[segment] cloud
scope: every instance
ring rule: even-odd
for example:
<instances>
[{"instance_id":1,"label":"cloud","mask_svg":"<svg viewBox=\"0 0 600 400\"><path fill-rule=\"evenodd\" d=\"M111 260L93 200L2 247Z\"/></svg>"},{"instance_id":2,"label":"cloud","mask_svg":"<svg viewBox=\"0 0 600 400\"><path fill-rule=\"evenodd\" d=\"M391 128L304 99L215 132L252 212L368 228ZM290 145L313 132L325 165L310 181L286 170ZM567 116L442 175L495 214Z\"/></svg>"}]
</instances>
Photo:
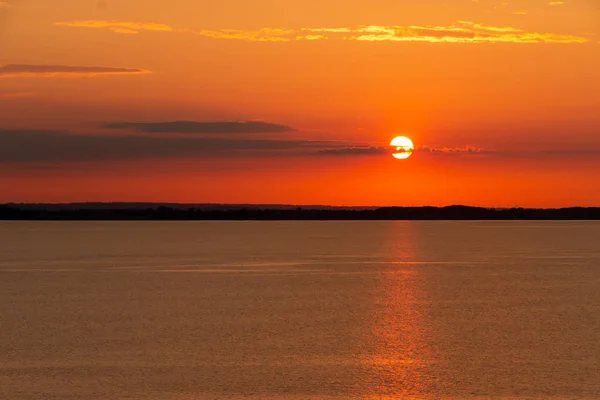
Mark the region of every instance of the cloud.
<instances>
[{"instance_id":1,"label":"cloud","mask_svg":"<svg viewBox=\"0 0 600 400\"><path fill-rule=\"evenodd\" d=\"M596 156L594 157L600 156L600 149L594 148L579 148L581 149L573 148L569 149L568 147L564 149L552 150L545 150L540 152L541 155L554 156L558 157L571 156Z\"/></svg>"},{"instance_id":2,"label":"cloud","mask_svg":"<svg viewBox=\"0 0 600 400\"><path fill-rule=\"evenodd\" d=\"M76 66L54 65L36 65L14 64L0 66L0 78L19 77L71 77L88 76L107 75L130 74L143 74L150 73L150 71L140 69L105 67L90 67Z\"/></svg>"},{"instance_id":3,"label":"cloud","mask_svg":"<svg viewBox=\"0 0 600 400\"><path fill-rule=\"evenodd\" d=\"M565 3L562 1L552 1L548 4L552 6L564 5Z\"/></svg>"},{"instance_id":4,"label":"cloud","mask_svg":"<svg viewBox=\"0 0 600 400\"><path fill-rule=\"evenodd\" d=\"M382 147L371 146L369 147L353 147L333 148L318 150L317 153L324 155L331 155L335 156L337 155L341 156L354 155L375 155L386 154L390 152L390 148Z\"/></svg>"},{"instance_id":5,"label":"cloud","mask_svg":"<svg viewBox=\"0 0 600 400\"><path fill-rule=\"evenodd\" d=\"M46 130L0 130L0 164L15 164L24 165L30 169L47 169L56 164L172 159L229 158L252 157L279 157L300 156L306 157L327 156L385 157L392 152L387 146L364 146L350 143L327 141L264 139L248 139L240 140L232 138L128 135L76 134L62 131ZM413 157L440 156L467 157L475 159L482 157L540 160L566 159L600 161L600 148L575 148L554 150L492 151L472 146L458 147L435 147L423 146L417 148Z\"/></svg>"},{"instance_id":6,"label":"cloud","mask_svg":"<svg viewBox=\"0 0 600 400\"><path fill-rule=\"evenodd\" d=\"M307 40L311 41L320 40L326 40L330 39L326 36L322 35L306 35L304 36L300 35L296 37L296 40Z\"/></svg>"},{"instance_id":7,"label":"cloud","mask_svg":"<svg viewBox=\"0 0 600 400\"><path fill-rule=\"evenodd\" d=\"M206 30L176 29L170 26L162 24L142 22L90 20L86 21L57 22L56 25L60 26L94 28L108 29L116 33L129 34L145 31L158 31L194 34L214 39L247 41L254 42L286 42L304 40L340 40L374 42L413 42L477 44L486 43L581 43L588 42L588 38L580 36L537 32L528 32L520 28L491 26L467 21L459 21L448 26L419 25L371 25L344 27L329 27L292 29L267 27L256 30L242 30L230 29Z\"/></svg>"},{"instance_id":8,"label":"cloud","mask_svg":"<svg viewBox=\"0 0 600 400\"><path fill-rule=\"evenodd\" d=\"M296 39L293 34L297 31L278 28L262 28L262 29L250 31L228 29L216 30L208 30L188 31L197 35L218 39L227 39L260 42L287 42Z\"/></svg>"},{"instance_id":9,"label":"cloud","mask_svg":"<svg viewBox=\"0 0 600 400\"><path fill-rule=\"evenodd\" d=\"M420 152L438 154L490 154L495 152L487 150L474 146L469 145L464 147L440 147L420 146L415 149L415 152Z\"/></svg>"},{"instance_id":10,"label":"cloud","mask_svg":"<svg viewBox=\"0 0 600 400\"><path fill-rule=\"evenodd\" d=\"M392 148L384 146L346 146L348 147L330 148L323 149L317 151L318 154L327 155L345 155L349 156L354 155L360 156L369 155L379 155L392 153ZM443 147L419 146L414 151L414 153L428 153L434 155L459 155L494 154L494 152L474 146L456 147ZM406 151L401 149L398 152Z\"/></svg>"},{"instance_id":11,"label":"cloud","mask_svg":"<svg viewBox=\"0 0 600 400\"><path fill-rule=\"evenodd\" d=\"M176 29L168 25L151 22L139 22L108 20L78 20L74 21L57 22L53 25L60 26L86 28L107 29L115 33L128 34L137 34L143 31L169 32L194 34L216 39L227 39L251 41L288 41L292 40L291 35L296 31L292 30L277 28L264 28L257 30L241 30L231 29L209 30Z\"/></svg>"},{"instance_id":12,"label":"cloud","mask_svg":"<svg viewBox=\"0 0 600 400\"><path fill-rule=\"evenodd\" d=\"M163 137L134 135L85 135L59 131L41 130L0 130L0 163L38 163L108 161L173 158L187 158L221 156L236 157L252 154L288 155L291 150L310 154L331 143L303 140L255 139L238 140L234 139L162 136Z\"/></svg>"},{"instance_id":13,"label":"cloud","mask_svg":"<svg viewBox=\"0 0 600 400\"><path fill-rule=\"evenodd\" d=\"M9 4L8 0L0 0L0 8L5 8L10 7L10 2Z\"/></svg>"},{"instance_id":14,"label":"cloud","mask_svg":"<svg viewBox=\"0 0 600 400\"><path fill-rule=\"evenodd\" d=\"M29 97L34 95L34 93L28 92L0 92L0 100L5 99L21 98L25 97Z\"/></svg>"},{"instance_id":15,"label":"cloud","mask_svg":"<svg viewBox=\"0 0 600 400\"><path fill-rule=\"evenodd\" d=\"M72 170L70 166L62 164L50 163L29 163L23 164L18 165L18 169L25 171L52 171L63 170L67 171Z\"/></svg>"},{"instance_id":16,"label":"cloud","mask_svg":"<svg viewBox=\"0 0 600 400\"><path fill-rule=\"evenodd\" d=\"M414 153L428 153L434 155L446 155L485 156L516 159L531 159L540 160L557 158L580 159L585 159L600 160L600 148L574 148L523 150L519 151L503 149L504 150L496 150L484 149L476 146L454 147L437 147L421 146L416 149Z\"/></svg>"},{"instance_id":17,"label":"cloud","mask_svg":"<svg viewBox=\"0 0 600 400\"><path fill-rule=\"evenodd\" d=\"M171 32L176 30L168 25L150 22L134 22L110 20L75 20L77 21L63 22L57 22L53 25L60 26L73 27L96 28L107 29L116 33L135 34L141 31L154 31Z\"/></svg>"},{"instance_id":18,"label":"cloud","mask_svg":"<svg viewBox=\"0 0 600 400\"><path fill-rule=\"evenodd\" d=\"M527 32L517 28L492 26L465 21L460 21L452 25L447 26L369 26L354 28L345 28L336 32L345 33L345 40L370 41L404 41L440 43L468 43L472 44L489 43L583 43L589 39L581 37L548 33Z\"/></svg>"},{"instance_id":19,"label":"cloud","mask_svg":"<svg viewBox=\"0 0 600 400\"><path fill-rule=\"evenodd\" d=\"M20 163L44 165L51 163L129 161L149 159L198 158L224 157L229 158L255 156L284 156L296 155L308 157L315 156L378 156L390 154L391 149L386 146L363 146L347 142L325 141L316 141L297 139L248 139L240 140L233 138L217 137L165 136L84 134L76 134L68 132L49 130L0 130L0 163ZM438 154L460 154L481 152L480 148L468 148L445 149L425 148L427 152Z\"/></svg>"},{"instance_id":20,"label":"cloud","mask_svg":"<svg viewBox=\"0 0 600 400\"><path fill-rule=\"evenodd\" d=\"M205 122L183 121L175 121L173 122L139 123L131 122L120 122L101 125L105 129L128 129L148 133L178 133L201 134L238 134L261 133L281 133L295 131L291 127L259 121L237 122Z\"/></svg>"}]
</instances>

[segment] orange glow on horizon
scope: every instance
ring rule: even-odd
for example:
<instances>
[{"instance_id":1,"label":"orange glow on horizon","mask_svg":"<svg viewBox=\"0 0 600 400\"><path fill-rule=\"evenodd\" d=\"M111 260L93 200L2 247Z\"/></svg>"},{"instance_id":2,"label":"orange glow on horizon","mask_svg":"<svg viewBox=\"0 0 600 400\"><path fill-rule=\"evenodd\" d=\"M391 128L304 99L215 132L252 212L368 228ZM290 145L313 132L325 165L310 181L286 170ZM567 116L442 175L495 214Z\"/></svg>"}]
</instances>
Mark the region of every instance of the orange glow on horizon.
<instances>
[{"instance_id":1,"label":"orange glow on horizon","mask_svg":"<svg viewBox=\"0 0 600 400\"><path fill-rule=\"evenodd\" d=\"M0 1L0 38L5 44L0 62L0 188L0 202L132 201L362 205L438 205L461 204L495 207L599 206L600 187L593 185L600 170L600 87L597 9L591 2L538 2L531 0L495 6L488 1L436 0L425 2L383 1L368 5L358 0L337 1L306 0L259 8L244 0L217 2L208 9L196 0L179 0L176 8L157 0L133 0L84 4L77 0L61 0L59 8L52 2ZM418 146L390 145L391 134L408 131ZM246 121L264 121L251 127L233 126ZM174 131L165 130L161 123L175 126Z\"/></svg>"}]
</instances>

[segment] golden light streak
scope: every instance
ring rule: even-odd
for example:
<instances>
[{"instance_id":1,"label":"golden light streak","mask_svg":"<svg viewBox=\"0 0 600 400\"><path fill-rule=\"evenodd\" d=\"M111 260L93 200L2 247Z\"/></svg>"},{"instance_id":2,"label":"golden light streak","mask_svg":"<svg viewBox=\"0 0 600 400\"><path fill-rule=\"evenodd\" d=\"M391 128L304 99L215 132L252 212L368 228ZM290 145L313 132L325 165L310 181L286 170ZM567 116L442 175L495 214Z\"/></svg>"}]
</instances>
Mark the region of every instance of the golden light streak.
<instances>
[{"instance_id":1,"label":"golden light streak","mask_svg":"<svg viewBox=\"0 0 600 400\"><path fill-rule=\"evenodd\" d=\"M237 40L261 42L284 42L294 40L296 39L290 36L296 31L278 28L261 28L263 29L252 31L236 30L232 29L212 30L201 30L197 31L191 30L188 32L207 37L218 39L224 39Z\"/></svg>"},{"instance_id":2,"label":"golden light streak","mask_svg":"<svg viewBox=\"0 0 600 400\"><path fill-rule=\"evenodd\" d=\"M115 28L117 27L111 29L111 30L116 33L127 34L138 34L139 32L135 30L124 28Z\"/></svg>"},{"instance_id":3,"label":"golden light streak","mask_svg":"<svg viewBox=\"0 0 600 400\"><path fill-rule=\"evenodd\" d=\"M134 22L110 20L75 20L77 21L59 22L53 24L57 26L75 27L96 28L101 28L108 29L116 33L123 33L127 34L138 33L141 31L151 31L172 32L176 30L168 25L158 23L146 22Z\"/></svg>"},{"instance_id":4,"label":"golden light streak","mask_svg":"<svg viewBox=\"0 0 600 400\"><path fill-rule=\"evenodd\" d=\"M487 31L495 32L510 33L521 33L524 31L521 29L510 27L496 27L484 24L480 24L468 21L458 21L456 24L464 26L472 28L471 29ZM451 25L451 27L455 27L455 25Z\"/></svg>"},{"instance_id":5,"label":"golden light streak","mask_svg":"<svg viewBox=\"0 0 600 400\"><path fill-rule=\"evenodd\" d=\"M381 42L387 41L394 42L462 43L467 44L496 43L584 43L590 40L586 37L573 35L536 32L528 32L522 29L511 27L493 26L466 21L459 21L448 26L441 26L429 25L425 26L411 25L407 26L395 25L386 26L378 25L369 25L349 27L325 27L293 29L267 27L256 30L223 29L209 30L176 29L163 24L140 22L87 20L89 21L56 22L56 26L81 27L103 29L108 29L115 33L132 34L142 31L155 31L194 34L214 39L247 41L254 42L286 42L302 40L347 40ZM522 15L526 11L517 11Z\"/></svg>"},{"instance_id":6,"label":"golden light streak","mask_svg":"<svg viewBox=\"0 0 600 400\"><path fill-rule=\"evenodd\" d=\"M328 37L321 35L308 35L304 36L298 36L297 35L296 40L307 40L311 41L318 40L328 40Z\"/></svg>"}]
</instances>

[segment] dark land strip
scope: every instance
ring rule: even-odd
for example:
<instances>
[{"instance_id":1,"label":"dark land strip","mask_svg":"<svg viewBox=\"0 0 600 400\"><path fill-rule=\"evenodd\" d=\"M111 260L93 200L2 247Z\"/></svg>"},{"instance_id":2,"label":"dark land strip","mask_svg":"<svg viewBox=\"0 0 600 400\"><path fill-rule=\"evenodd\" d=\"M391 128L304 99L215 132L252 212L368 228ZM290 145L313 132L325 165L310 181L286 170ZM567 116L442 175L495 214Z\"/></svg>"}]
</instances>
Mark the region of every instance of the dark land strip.
<instances>
[{"instance_id":1,"label":"dark land strip","mask_svg":"<svg viewBox=\"0 0 600 400\"><path fill-rule=\"evenodd\" d=\"M14 204L0 205L0 220L600 220L600 207L578 207L554 209L513 208L507 209L498 209L464 206L432 207L387 207L375 208L310 206L310 207L283 206L219 205L163 205L147 203L80 203L76 204Z\"/></svg>"}]
</instances>

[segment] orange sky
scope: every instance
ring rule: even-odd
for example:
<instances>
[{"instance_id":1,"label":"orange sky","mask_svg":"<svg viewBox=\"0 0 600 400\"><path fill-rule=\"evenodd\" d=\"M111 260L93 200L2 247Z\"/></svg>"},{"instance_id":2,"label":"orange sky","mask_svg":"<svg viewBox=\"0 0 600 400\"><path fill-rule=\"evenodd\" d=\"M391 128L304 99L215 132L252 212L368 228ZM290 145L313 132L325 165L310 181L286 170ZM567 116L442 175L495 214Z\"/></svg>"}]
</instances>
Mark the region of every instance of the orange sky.
<instances>
[{"instance_id":1,"label":"orange sky","mask_svg":"<svg viewBox=\"0 0 600 400\"><path fill-rule=\"evenodd\" d=\"M0 202L141 201L363 205L424 205L541 206L600 205L600 3L594 0L539 1L453 0L381 0L370 4L356 0L225 0L218 2L191 0L52 0L0 0ZM391 138L401 134L411 137L418 148L408 161L394 161L386 147Z\"/></svg>"}]
</instances>

